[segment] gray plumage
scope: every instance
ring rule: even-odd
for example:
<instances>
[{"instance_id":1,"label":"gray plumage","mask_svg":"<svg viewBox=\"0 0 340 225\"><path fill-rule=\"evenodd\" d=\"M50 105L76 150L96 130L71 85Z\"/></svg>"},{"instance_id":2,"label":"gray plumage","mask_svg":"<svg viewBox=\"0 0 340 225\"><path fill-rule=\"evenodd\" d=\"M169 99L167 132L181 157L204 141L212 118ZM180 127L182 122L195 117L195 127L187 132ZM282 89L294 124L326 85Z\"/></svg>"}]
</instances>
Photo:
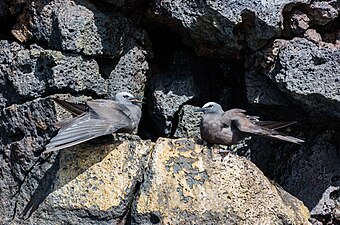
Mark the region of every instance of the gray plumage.
<instances>
[{"instance_id":1,"label":"gray plumage","mask_svg":"<svg viewBox=\"0 0 340 225\"><path fill-rule=\"evenodd\" d=\"M219 104L210 101L197 111L202 111L204 114L201 121L200 131L202 139L210 143L215 144L232 145L249 136L263 136L298 144L303 143L303 140L280 133L276 129L285 127L295 123L295 121L287 122L259 121L258 117L245 115L246 110L238 109L232 109L224 112L222 108Z\"/></svg>"},{"instance_id":2,"label":"gray plumage","mask_svg":"<svg viewBox=\"0 0 340 225\"><path fill-rule=\"evenodd\" d=\"M141 116L141 108L135 103L140 103L139 97L135 97L129 93L125 92L116 93L115 100L116 101L100 99L86 102L86 104L77 104L57 99L53 100L56 102L76 116L76 117L65 120L57 123L56 126L60 128L57 135L51 139L49 144L46 145L46 150L44 153L55 151L76 145L97 137L117 132L130 133L136 129L139 123Z\"/></svg>"}]
</instances>

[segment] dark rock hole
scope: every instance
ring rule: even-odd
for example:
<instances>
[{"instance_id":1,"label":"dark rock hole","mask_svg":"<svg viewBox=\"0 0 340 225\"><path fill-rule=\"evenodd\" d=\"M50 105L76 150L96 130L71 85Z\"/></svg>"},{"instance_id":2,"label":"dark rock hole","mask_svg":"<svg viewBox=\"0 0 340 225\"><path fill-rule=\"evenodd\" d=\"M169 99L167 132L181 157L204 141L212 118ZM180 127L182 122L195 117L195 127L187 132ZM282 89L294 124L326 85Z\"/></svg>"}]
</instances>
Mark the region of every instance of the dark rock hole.
<instances>
[{"instance_id":1,"label":"dark rock hole","mask_svg":"<svg viewBox=\"0 0 340 225\"><path fill-rule=\"evenodd\" d=\"M312 56L312 59L314 63L314 65L321 65L327 62L327 60L323 58L321 58L317 56Z\"/></svg>"},{"instance_id":2,"label":"dark rock hole","mask_svg":"<svg viewBox=\"0 0 340 225\"><path fill-rule=\"evenodd\" d=\"M336 190L330 193L330 197L332 200L336 200L340 198L340 190Z\"/></svg>"},{"instance_id":3,"label":"dark rock hole","mask_svg":"<svg viewBox=\"0 0 340 225\"><path fill-rule=\"evenodd\" d=\"M10 135L12 141L14 142L22 140L25 136L24 132L18 128L16 128L14 132Z\"/></svg>"},{"instance_id":4,"label":"dark rock hole","mask_svg":"<svg viewBox=\"0 0 340 225\"><path fill-rule=\"evenodd\" d=\"M33 70L32 71L32 66L30 64L26 64L21 66L21 70L24 74L28 74L32 72Z\"/></svg>"},{"instance_id":5,"label":"dark rock hole","mask_svg":"<svg viewBox=\"0 0 340 225\"><path fill-rule=\"evenodd\" d=\"M160 223L160 218L156 215L152 213L150 215L150 221L152 224L156 224Z\"/></svg>"}]
</instances>

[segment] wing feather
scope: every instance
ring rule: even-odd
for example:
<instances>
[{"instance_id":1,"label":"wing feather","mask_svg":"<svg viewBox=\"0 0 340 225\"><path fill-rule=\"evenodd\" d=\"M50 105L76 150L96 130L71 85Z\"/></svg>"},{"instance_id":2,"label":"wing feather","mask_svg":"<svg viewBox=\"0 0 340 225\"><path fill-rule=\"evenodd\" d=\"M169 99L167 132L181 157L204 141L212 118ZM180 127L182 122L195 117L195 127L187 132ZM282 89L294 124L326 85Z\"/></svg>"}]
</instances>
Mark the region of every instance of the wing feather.
<instances>
[{"instance_id":1,"label":"wing feather","mask_svg":"<svg viewBox=\"0 0 340 225\"><path fill-rule=\"evenodd\" d=\"M297 121L280 122L272 121L254 121L255 124L260 126L265 127L269 129L274 129L274 130L283 128L291 125L297 123Z\"/></svg>"},{"instance_id":2,"label":"wing feather","mask_svg":"<svg viewBox=\"0 0 340 225\"><path fill-rule=\"evenodd\" d=\"M291 125L297 122L293 121L287 122L261 121L256 121L251 118L247 117L244 113L246 111L237 109L235 110L231 110L227 111L222 115L222 119L225 123L229 123L229 126L232 126L236 128L240 131L245 133L258 135L261 136L266 136L280 140L282 140L298 144L305 142L300 139L286 135L275 130L281 128Z\"/></svg>"},{"instance_id":3,"label":"wing feather","mask_svg":"<svg viewBox=\"0 0 340 225\"><path fill-rule=\"evenodd\" d=\"M75 116L81 115L83 113L87 110L87 108L86 104L78 103L73 103L63 100L57 98L53 98L51 99L63 108L74 115Z\"/></svg>"},{"instance_id":4,"label":"wing feather","mask_svg":"<svg viewBox=\"0 0 340 225\"><path fill-rule=\"evenodd\" d=\"M82 114L74 118L72 118L60 123L61 127L57 135L51 139L49 144L46 145L46 149L45 153L59 150L65 148L70 147L97 137L115 132L120 129L125 128L131 126L132 121L126 113L127 108L121 104L112 104L115 102L108 100L103 100L99 101L91 101L89 105L89 111Z\"/></svg>"}]
</instances>

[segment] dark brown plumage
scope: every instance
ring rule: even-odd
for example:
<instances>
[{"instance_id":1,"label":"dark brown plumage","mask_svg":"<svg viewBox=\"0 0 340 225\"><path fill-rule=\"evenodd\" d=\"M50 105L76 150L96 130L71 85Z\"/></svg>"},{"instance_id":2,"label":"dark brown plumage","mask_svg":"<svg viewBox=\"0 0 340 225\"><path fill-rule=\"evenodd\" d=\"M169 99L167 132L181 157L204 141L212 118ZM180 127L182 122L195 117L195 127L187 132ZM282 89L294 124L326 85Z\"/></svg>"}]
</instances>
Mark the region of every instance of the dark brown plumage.
<instances>
[{"instance_id":1,"label":"dark brown plumage","mask_svg":"<svg viewBox=\"0 0 340 225\"><path fill-rule=\"evenodd\" d=\"M245 115L246 110L238 109L232 109L225 112L219 104L213 102L209 102L200 109L204 114L201 121L200 131L202 139L210 143L215 144L232 145L249 136L261 136L268 137L293 143L300 144L304 142L303 140L280 133L276 129L285 127L295 123L295 121L287 122L262 121L258 121L258 117L250 116Z\"/></svg>"}]
</instances>

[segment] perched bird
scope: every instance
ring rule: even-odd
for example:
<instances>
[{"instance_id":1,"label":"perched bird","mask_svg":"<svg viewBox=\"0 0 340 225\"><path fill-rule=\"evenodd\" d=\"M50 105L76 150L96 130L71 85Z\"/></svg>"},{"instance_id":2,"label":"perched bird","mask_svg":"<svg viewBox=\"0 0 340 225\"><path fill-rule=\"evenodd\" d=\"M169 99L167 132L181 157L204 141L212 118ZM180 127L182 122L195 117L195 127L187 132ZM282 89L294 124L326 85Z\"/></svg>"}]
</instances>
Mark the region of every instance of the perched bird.
<instances>
[{"instance_id":1,"label":"perched bird","mask_svg":"<svg viewBox=\"0 0 340 225\"><path fill-rule=\"evenodd\" d=\"M125 92L120 92L115 95L115 101L111 100L98 99L98 100L87 101L86 104L78 104L72 103L58 99L53 100L72 113L75 117L57 123L56 126L60 128L57 135L50 140L49 144L46 145L46 153L66 148L89 140L101 136L117 132L130 133L136 129L139 123L141 116L141 109L138 103L142 103L141 97L136 97L129 93Z\"/></svg>"},{"instance_id":2,"label":"perched bird","mask_svg":"<svg viewBox=\"0 0 340 225\"><path fill-rule=\"evenodd\" d=\"M209 143L214 144L232 145L249 136L263 136L298 144L303 143L303 140L280 133L276 129L282 128L290 125L296 123L295 121L287 122L262 121L258 121L258 117L254 116L248 116L244 114L247 111L240 109L232 109L224 112L221 106L214 102L207 103L201 108L197 110L204 113L202 117L200 128L201 138Z\"/></svg>"}]
</instances>

